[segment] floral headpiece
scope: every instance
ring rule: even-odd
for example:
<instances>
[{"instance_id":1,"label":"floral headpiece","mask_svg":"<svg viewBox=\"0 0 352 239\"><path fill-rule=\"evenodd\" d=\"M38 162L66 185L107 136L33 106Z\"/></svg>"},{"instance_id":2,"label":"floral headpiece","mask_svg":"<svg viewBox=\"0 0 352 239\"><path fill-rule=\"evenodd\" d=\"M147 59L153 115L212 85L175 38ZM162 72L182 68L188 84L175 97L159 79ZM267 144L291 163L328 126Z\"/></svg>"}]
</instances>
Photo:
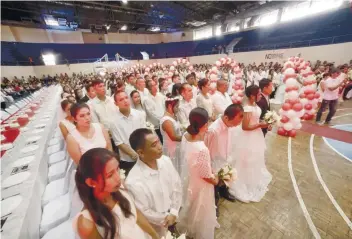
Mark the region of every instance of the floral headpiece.
<instances>
[{"instance_id":1,"label":"floral headpiece","mask_svg":"<svg viewBox=\"0 0 352 239\"><path fill-rule=\"evenodd\" d=\"M176 96L171 98L169 97L167 97L165 101L168 102L170 101L181 100L181 97L180 96Z\"/></svg>"}]
</instances>

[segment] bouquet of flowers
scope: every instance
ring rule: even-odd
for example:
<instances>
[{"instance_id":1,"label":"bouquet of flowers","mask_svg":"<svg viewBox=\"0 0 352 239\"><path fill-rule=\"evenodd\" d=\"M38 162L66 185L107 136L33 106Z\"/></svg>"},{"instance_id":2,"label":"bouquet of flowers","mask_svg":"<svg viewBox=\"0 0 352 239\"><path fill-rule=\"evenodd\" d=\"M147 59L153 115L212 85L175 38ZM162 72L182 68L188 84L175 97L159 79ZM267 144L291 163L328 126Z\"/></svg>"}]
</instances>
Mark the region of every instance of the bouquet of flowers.
<instances>
[{"instance_id":1,"label":"bouquet of flowers","mask_svg":"<svg viewBox=\"0 0 352 239\"><path fill-rule=\"evenodd\" d=\"M272 124L280 120L280 116L274 111L267 111L267 112L264 116L264 121L269 124Z\"/></svg>"},{"instance_id":2,"label":"bouquet of flowers","mask_svg":"<svg viewBox=\"0 0 352 239\"><path fill-rule=\"evenodd\" d=\"M126 175L125 172L127 172L123 169L120 169L119 172L121 181L122 179L123 181L126 177Z\"/></svg>"},{"instance_id":3,"label":"bouquet of flowers","mask_svg":"<svg viewBox=\"0 0 352 239\"><path fill-rule=\"evenodd\" d=\"M229 186L230 183L235 180L236 176L236 170L231 167L230 165L227 165L225 166L219 170L218 174L219 180L221 180L226 184L224 185Z\"/></svg>"},{"instance_id":4,"label":"bouquet of flowers","mask_svg":"<svg viewBox=\"0 0 352 239\"><path fill-rule=\"evenodd\" d=\"M146 127L151 130L154 131L155 129L154 125L152 123L148 122L146 122Z\"/></svg>"}]
</instances>

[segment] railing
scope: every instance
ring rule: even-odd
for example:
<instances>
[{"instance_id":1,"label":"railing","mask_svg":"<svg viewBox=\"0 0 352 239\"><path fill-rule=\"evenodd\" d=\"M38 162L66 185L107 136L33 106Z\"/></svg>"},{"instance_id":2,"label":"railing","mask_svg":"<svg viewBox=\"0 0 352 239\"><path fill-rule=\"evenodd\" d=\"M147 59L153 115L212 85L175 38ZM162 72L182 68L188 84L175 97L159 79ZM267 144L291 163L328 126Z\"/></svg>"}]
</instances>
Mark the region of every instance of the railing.
<instances>
[{"instance_id":1,"label":"railing","mask_svg":"<svg viewBox=\"0 0 352 239\"><path fill-rule=\"evenodd\" d=\"M266 50L274 50L279 49L294 48L314 46L333 44L348 42L352 42L352 34L346 34L348 35L343 35L324 38L320 38L300 41L285 42L281 43L261 45L252 46L244 47L234 48L233 53L240 52L244 52ZM196 52L192 54L192 52L182 52L177 55L170 55L168 54L167 58L183 57L198 56L225 53L225 51L220 52L218 51L215 52L211 51L204 51L202 52ZM95 62L101 58L90 58L88 59L82 59L60 60L55 63L58 64L68 64L87 63L91 63ZM38 65L43 65L43 62L39 61L30 62L28 61L14 61L16 62L1 61L1 65L23 66ZM130 60L142 60L142 56L126 57L124 56L125 59ZM107 58L111 61L115 61L115 58ZM155 59L165 58L167 57L160 57L156 58L150 58Z\"/></svg>"}]
</instances>

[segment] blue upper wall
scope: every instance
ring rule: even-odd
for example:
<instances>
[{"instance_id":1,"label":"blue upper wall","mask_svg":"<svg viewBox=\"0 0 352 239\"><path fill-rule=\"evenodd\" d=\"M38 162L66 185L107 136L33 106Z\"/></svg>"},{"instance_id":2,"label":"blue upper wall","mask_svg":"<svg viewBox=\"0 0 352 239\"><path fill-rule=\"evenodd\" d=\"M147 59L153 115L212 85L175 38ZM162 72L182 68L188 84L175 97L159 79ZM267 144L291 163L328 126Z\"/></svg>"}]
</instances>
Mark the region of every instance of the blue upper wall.
<instances>
[{"instance_id":1,"label":"blue upper wall","mask_svg":"<svg viewBox=\"0 0 352 239\"><path fill-rule=\"evenodd\" d=\"M98 58L107 53L112 58L117 53L126 58L138 59L142 59L140 52L145 51L153 58L179 57L190 56L205 54L210 54L211 50L214 45L227 45L235 38L243 38L235 47L235 51L242 51L277 48L297 47L311 45L319 45L352 41L352 13L349 8L314 16L291 22L283 23L272 26L264 27L232 34L224 35L220 37L196 41L191 41L171 43L149 44L68 44L40 43L2 42L1 57L2 65L26 65L30 56L33 60L35 65L42 64L40 57L42 53L49 52L53 52L59 56L59 62L65 62L65 58L70 62L74 62L78 59L87 59Z\"/></svg>"}]
</instances>

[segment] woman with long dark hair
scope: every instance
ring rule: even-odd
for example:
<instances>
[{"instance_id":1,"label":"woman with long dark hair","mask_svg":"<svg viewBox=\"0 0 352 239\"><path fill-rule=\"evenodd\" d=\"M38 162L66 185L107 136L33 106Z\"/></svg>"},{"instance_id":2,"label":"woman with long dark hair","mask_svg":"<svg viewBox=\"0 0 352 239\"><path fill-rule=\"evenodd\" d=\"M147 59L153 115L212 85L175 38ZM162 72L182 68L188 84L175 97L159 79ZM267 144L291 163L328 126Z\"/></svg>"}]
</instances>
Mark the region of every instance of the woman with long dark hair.
<instances>
[{"instance_id":1,"label":"woman with long dark hair","mask_svg":"<svg viewBox=\"0 0 352 239\"><path fill-rule=\"evenodd\" d=\"M62 101L61 100L61 105L62 111L66 114L64 119L61 120L59 124L59 127L64 138L65 140L67 136L67 135L75 129L76 127L74 124L74 120L72 116L71 117L70 109L73 103L73 102L70 101L66 99Z\"/></svg>"},{"instance_id":2,"label":"woman with long dark hair","mask_svg":"<svg viewBox=\"0 0 352 239\"><path fill-rule=\"evenodd\" d=\"M99 148L95 148L89 150L83 154L80 161L76 172L75 179L79 195L84 204L84 209L74 218L73 225L81 239L87 239L100 238L109 239L146 239L150 238L157 239L158 235L143 215L135 206L132 198L125 189L122 188L122 180L120 176L119 159L117 155L107 149Z\"/></svg>"},{"instance_id":3,"label":"woman with long dark hair","mask_svg":"<svg viewBox=\"0 0 352 239\"><path fill-rule=\"evenodd\" d=\"M180 173L181 168L178 160L179 146L182 137L180 124L177 120L176 113L177 115L179 104L179 97L173 96L169 93L166 97L165 104L165 111L164 115L160 120L160 129L163 140L163 153L170 158L176 169Z\"/></svg>"},{"instance_id":4,"label":"woman with long dark hair","mask_svg":"<svg viewBox=\"0 0 352 239\"><path fill-rule=\"evenodd\" d=\"M181 231L185 232L190 237L196 239L213 239L215 228L219 226L216 216L216 211L214 193L214 185L217 185L219 181L217 175L212 174L211 162L209 150L204 143L204 136L208 129L208 125L209 117L207 112L204 108L197 107L190 112L189 119L190 124L187 129L187 131L182 137L180 158L184 160L181 175L181 179L183 182L184 191L183 207L181 211L179 227Z\"/></svg>"},{"instance_id":5,"label":"woman with long dark hair","mask_svg":"<svg viewBox=\"0 0 352 239\"><path fill-rule=\"evenodd\" d=\"M76 103L71 106L70 111L76 125L76 129L70 132L70 133L67 137L67 149L70 156L77 166L82 155L89 149L98 147L103 148L107 148L108 150L112 150L112 147L109 135L107 131L104 126L98 123L91 123L91 118L90 109L88 105L84 103Z\"/></svg>"},{"instance_id":6,"label":"woman with long dark hair","mask_svg":"<svg viewBox=\"0 0 352 239\"><path fill-rule=\"evenodd\" d=\"M230 187L229 192L239 200L246 203L251 202L259 202L264 196L268 189L267 186L272 181L272 176L266 167L264 154L266 149L265 139L261 129L264 128L268 128L268 124L264 122L260 122L261 108L255 104L262 98L259 86L251 85L246 88L245 93L248 99L248 103L244 108L244 116L242 124L242 128L239 128L237 134L234 134L232 141L237 143L233 148L232 159L236 161L234 162L237 173L237 178Z\"/></svg>"},{"instance_id":7,"label":"woman with long dark hair","mask_svg":"<svg viewBox=\"0 0 352 239\"><path fill-rule=\"evenodd\" d=\"M130 94L131 103L131 107L139 111L143 114L145 121L146 119L146 112L141 100L140 94L137 90L133 90Z\"/></svg>"}]
</instances>

